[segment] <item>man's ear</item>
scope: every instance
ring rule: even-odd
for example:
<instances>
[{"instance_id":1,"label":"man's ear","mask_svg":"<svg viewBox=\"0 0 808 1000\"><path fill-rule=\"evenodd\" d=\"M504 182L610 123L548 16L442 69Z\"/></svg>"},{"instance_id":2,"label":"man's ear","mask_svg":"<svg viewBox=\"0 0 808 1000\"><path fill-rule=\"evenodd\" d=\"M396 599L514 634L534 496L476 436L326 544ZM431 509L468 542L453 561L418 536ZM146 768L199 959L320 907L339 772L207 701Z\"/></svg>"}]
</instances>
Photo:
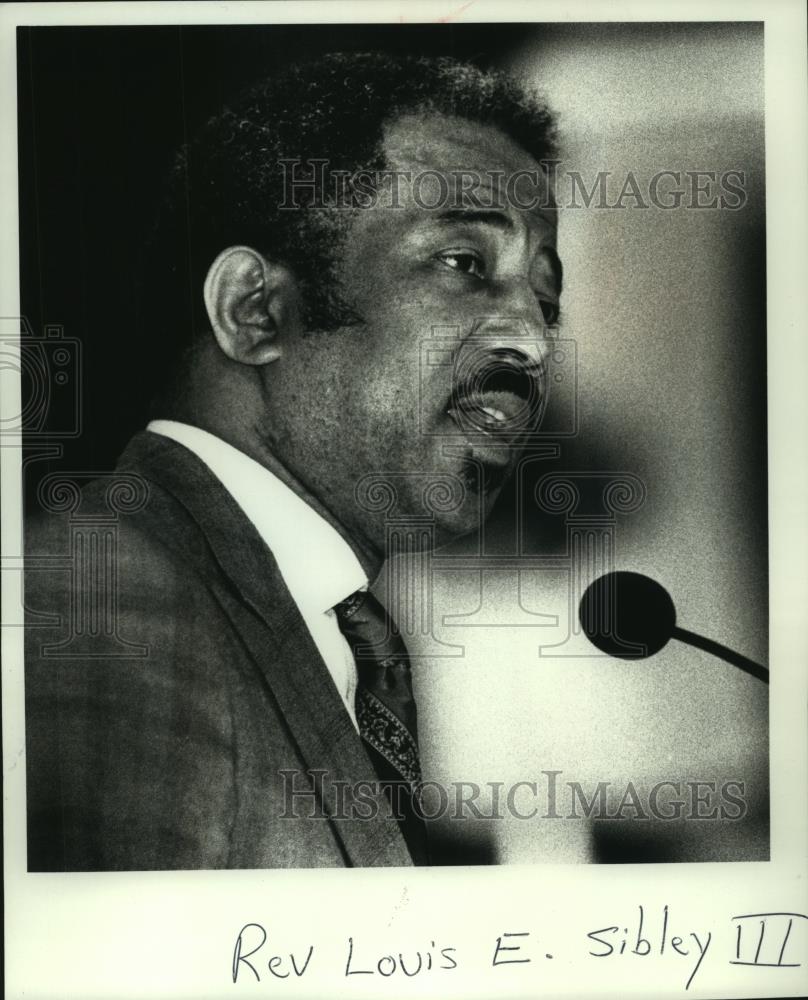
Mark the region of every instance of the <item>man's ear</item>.
<instances>
[{"instance_id":1,"label":"man's ear","mask_svg":"<svg viewBox=\"0 0 808 1000\"><path fill-rule=\"evenodd\" d=\"M276 341L283 324L292 316L293 281L288 269L268 262L260 253L246 246L235 246L222 251L210 267L204 285L204 299L210 323L219 346L226 356L242 364L263 365L279 359L283 353Z\"/></svg>"}]
</instances>

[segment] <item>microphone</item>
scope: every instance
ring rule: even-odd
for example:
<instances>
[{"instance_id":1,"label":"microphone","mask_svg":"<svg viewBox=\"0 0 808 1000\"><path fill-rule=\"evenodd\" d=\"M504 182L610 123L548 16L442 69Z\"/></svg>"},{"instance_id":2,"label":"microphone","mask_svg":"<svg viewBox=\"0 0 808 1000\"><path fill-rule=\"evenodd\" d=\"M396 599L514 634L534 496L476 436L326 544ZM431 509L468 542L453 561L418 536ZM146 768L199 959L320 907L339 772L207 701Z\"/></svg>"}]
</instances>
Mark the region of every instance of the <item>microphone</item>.
<instances>
[{"instance_id":1,"label":"microphone","mask_svg":"<svg viewBox=\"0 0 808 1000\"><path fill-rule=\"evenodd\" d=\"M592 643L603 652L622 659L645 658L658 652L673 638L715 655L768 685L769 673L766 668L713 640L676 625L676 611L671 596L662 585L639 573L620 571L604 574L589 585L580 602L579 617L582 628Z\"/></svg>"}]
</instances>

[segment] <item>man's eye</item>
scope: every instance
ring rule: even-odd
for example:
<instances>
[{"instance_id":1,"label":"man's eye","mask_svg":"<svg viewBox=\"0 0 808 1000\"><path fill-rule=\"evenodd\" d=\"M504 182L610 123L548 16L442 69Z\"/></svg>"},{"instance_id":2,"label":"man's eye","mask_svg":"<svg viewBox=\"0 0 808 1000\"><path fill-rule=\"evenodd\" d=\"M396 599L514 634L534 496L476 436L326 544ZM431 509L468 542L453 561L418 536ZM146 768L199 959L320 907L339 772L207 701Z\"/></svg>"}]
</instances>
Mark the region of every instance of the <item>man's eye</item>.
<instances>
[{"instance_id":1,"label":"man's eye","mask_svg":"<svg viewBox=\"0 0 808 1000\"><path fill-rule=\"evenodd\" d=\"M547 300L540 300L539 304L542 312L545 324L549 327L555 327L558 323L560 310L558 305Z\"/></svg>"},{"instance_id":2,"label":"man's eye","mask_svg":"<svg viewBox=\"0 0 808 1000\"><path fill-rule=\"evenodd\" d=\"M436 258L449 268L481 279L485 277L485 265L480 255L473 251L467 250L451 250L437 254Z\"/></svg>"}]
</instances>

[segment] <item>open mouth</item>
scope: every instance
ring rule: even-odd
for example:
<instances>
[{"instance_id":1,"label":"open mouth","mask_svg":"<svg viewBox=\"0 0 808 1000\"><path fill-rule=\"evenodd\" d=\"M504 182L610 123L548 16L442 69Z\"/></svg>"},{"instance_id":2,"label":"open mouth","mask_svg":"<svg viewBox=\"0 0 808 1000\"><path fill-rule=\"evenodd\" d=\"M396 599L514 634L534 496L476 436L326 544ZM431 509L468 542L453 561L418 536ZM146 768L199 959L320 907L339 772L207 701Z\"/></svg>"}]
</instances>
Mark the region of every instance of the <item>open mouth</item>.
<instances>
[{"instance_id":1,"label":"open mouth","mask_svg":"<svg viewBox=\"0 0 808 1000\"><path fill-rule=\"evenodd\" d=\"M502 349L486 353L474 366L473 370L457 381L453 387L447 412L463 431L495 437L506 444L536 429L539 423L544 395L544 366L530 362L522 352Z\"/></svg>"}]
</instances>

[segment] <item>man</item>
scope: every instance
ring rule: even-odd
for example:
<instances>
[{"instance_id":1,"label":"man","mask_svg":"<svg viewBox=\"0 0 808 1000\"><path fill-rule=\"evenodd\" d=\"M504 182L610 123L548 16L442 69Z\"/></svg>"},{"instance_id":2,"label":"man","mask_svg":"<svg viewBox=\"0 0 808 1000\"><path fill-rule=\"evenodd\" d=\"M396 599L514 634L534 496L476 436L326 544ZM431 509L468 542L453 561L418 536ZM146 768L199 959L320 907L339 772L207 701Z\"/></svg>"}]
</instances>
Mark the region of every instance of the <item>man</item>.
<instances>
[{"instance_id":1,"label":"man","mask_svg":"<svg viewBox=\"0 0 808 1000\"><path fill-rule=\"evenodd\" d=\"M58 626L31 623L26 673L30 869L38 870L425 864L430 859L418 797L417 713L406 649L371 589L387 554L389 516L427 520L436 545L473 530L489 511L541 409L544 338L557 317L560 279L555 220L542 161L552 152L551 117L506 80L448 60L335 55L268 80L214 120L179 160L151 253L143 309L165 332L164 377L153 407L155 420L130 442L114 473L141 491L143 500L115 518L114 548L106 563L90 541L76 547L75 524L102 517L109 504L109 480L89 484L70 506L30 524L26 604L35 612L58 616ZM424 358L423 344L446 328L455 331L438 364ZM87 628L106 593L112 608L103 627ZM64 570L46 568L52 557L63 557ZM115 642L113 656L92 635ZM187 275L178 263L190 245Z\"/></svg>"}]
</instances>

